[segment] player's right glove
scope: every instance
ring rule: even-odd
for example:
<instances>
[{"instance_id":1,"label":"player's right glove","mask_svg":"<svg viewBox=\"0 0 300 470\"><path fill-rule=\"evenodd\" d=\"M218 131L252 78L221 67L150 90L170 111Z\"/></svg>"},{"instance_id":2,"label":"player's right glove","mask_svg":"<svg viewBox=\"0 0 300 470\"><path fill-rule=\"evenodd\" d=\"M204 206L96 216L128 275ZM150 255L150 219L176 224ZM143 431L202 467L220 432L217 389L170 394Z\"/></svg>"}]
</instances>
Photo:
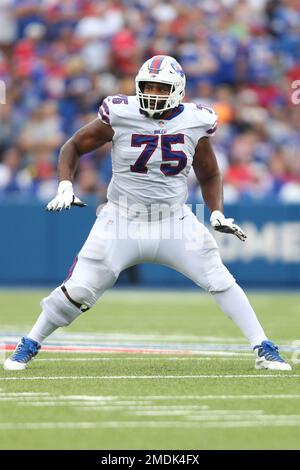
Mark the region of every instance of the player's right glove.
<instances>
[{"instance_id":1,"label":"player's right glove","mask_svg":"<svg viewBox=\"0 0 300 470\"><path fill-rule=\"evenodd\" d=\"M233 223L234 219L230 218L226 219L222 212L216 210L214 211L213 211L210 218L210 222L212 226L215 230L220 232L233 234L237 236L240 240L244 241L247 237L246 235L241 228L237 225Z\"/></svg>"},{"instance_id":2,"label":"player's right glove","mask_svg":"<svg viewBox=\"0 0 300 470\"><path fill-rule=\"evenodd\" d=\"M63 209L70 209L72 205L75 206L84 207L87 205L74 195L72 183L73 182L66 180L60 182L58 188L57 193L54 199L53 199L47 204L46 209L48 211L60 211Z\"/></svg>"}]
</instances>

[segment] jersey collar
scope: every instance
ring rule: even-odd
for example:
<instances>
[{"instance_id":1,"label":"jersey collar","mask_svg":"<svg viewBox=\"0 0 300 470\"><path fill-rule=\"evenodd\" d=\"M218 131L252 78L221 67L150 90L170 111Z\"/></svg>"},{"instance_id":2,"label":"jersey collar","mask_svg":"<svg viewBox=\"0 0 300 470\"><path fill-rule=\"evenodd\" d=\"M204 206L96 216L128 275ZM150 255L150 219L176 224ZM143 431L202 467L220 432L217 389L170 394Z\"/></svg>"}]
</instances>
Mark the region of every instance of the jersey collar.
<instances>
[{"instance_id":1,"label":"jersey collar","mask_svg":"<svg viewBox=\"0 0 300 470\"><path fill-rule=\"evenodd\" d=\"M183 112L184 108L184 106L185 105L181 104L179 106L170 110L165 112L165 116L163 115L154 120L156 121L161 120L161 121L166 120L171 120L176 117ZM146 112L142 110L139 112L147 117L147 112Z\"/></svg>"},{"instance_id":2,"label":"jersey collar","mask_svg":"<svg viewBox=\"0 0 300 470\"><path fill-rule=\"evenodd\" d=\"M162 120L171 120L176 117L182 113L184 109L184 106L185 105L181 104L179 106L173 109L172 108L164 118L163 116L159 119Z\"/></svg>"}]
</instances>

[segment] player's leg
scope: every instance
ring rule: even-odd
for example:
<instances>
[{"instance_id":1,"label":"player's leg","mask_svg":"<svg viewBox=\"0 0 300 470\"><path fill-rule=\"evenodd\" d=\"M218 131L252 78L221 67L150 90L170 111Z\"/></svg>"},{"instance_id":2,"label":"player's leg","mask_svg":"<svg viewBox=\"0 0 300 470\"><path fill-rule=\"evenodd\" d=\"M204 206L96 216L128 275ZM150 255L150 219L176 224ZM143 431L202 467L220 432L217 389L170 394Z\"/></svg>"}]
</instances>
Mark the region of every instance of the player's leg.
<instances>
[{"instance_id":1,"label":"player's leg","mask_svg":"<svg viewBox=\"0 0 300 470\"><path fill-rule=\"evenodd\" d=\"M254 312L246 295L239 285L234 282L233 286L226 290L221 292L212 292L213 296L225 314L232 319L248 339L256 355L255 369L286 370L291 370L291 366L279 355L278 347L272 342L268 340Z\"/></svg>"},{"instance_id":2,"label":"player's leg","mask_svg":"<svg viewBox=\"0 0 300 470\"><path fill-rule=\"evenodd\" d=\"M52 291L49 296L41 300L42 312L28 335L22 338L13 355L5 361L4 368L10 370L19 370L24 369L29 361L38 353L42 341L58 328L67 326L83 313L92 307L105 290L114 284L121 270L135 262L136 240L118 240L116 230L116 214L105 208L98 217L87 239L70 271L67 279L63 284Z\"/></svg>"},{"instance_id":3,"label":"player's leg","mask_svg":"<svg viewBox=\"0 0 300 470\"><path fill-rule=\"evenodd\" d=\"M3 363L6 370L21 370L25 369L27 365L38 353L42 343L46 338L58 328L67 326L75 320L80 315L92 307L98 298L105 289L113 285L116 279L114 275L103 262L94 260L87 258L83 255L79 254L77 263L72 276L63 284L52 291L49 296L45 297L41 302L42 311L36 322L28 335L22 338L12 356ZM96 284L98 280L99 285Z\"/></svg>"},{"instance_id":4,"label":"player's leg","mask_svg":"<svg viewBox=\"0 0 300 470\"><path fill-rule=\"evenodd\" d=\"M173 236L168 240L162 240L158 254L158 261L171 267L184 274L212 295L225 314L233 320L248 340L257 355L256 368L266 368L282 370L290 370L290 366L280 357L276 346L268 340L247 297L228 270L223 264L215 240L203 224L201 224L189 209L185 207L185 216L181 221L179 216L174 225L182 223L182 231L177 230L178 240Z\"/></svg>"}]
</instances>

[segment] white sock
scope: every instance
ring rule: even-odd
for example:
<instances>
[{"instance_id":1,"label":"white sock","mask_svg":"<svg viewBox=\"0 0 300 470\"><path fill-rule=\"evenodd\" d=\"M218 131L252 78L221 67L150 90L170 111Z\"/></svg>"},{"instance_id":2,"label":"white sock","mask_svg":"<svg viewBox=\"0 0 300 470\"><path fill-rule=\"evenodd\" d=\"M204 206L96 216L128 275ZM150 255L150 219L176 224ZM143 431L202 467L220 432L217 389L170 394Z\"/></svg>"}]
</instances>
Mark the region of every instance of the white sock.
<instances>
[{"instance_id":1,"label":"white sock","mask_svg":"<svg viewBox=\"0 0 300 470\"><path fill-rule=\"evenodd\" d=\"M251 306L247 297L243 290L236 283L230 288L223 292L214 293L213 296L225 314L234 321L251 344L252 348L267 339L263 329L258 320L254 311Z\"/></svg>"},{"instance_id":2,"label":"white sock","mask_svg":"<svg viewBox=\"0 0 300 470\"><path fill-rule=\"evenodd\" d=\"M42 312L38 318L32 329L27 336L28 337L41 344L43 340L49 336L55 330L60 327L50 322L44 312Z\"/></svg>"}]
</instances>

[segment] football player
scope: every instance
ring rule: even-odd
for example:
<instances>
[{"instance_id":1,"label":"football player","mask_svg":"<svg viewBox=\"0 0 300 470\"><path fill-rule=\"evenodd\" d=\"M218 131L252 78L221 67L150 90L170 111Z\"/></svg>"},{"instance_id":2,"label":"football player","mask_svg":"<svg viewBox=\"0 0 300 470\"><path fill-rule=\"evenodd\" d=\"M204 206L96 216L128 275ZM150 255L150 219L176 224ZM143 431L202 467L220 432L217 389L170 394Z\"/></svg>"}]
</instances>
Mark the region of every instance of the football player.
<instances>
[{"instance_id":1,"label":"football player","mask_svg":"<svg viewBox=\"0 0 300 470\"><path fill-rule=\"evenodd\" d=\"M171 267L184 274L212 295L221 308L237 325L248 340L256 355L255 369L291 370L290 366L279 354L278 347L268 340L246 296L222 262L215 240L207 229L185 204L187 197L187 177L192 166L201 187L203 198L211 213L210 222L215 230L236 236L243 242L247 237L241 228L223 214L223 201L222 180L210 139L216 130L217 116L212 109L190 103L182 103L185 93L185 75L180 65L174 58L167 56L155 56L143 64L136 77L136 96L108 96L101 104L98 117L75 133L61 148L58 168L59 184L57 194L47 205L48 211L58 211L84 205L74 194L72 180L79 158L108 142L112 142L112 154L113 176L108 188L107 197L108 201L100 211L88 237L70 271L68 278L41 301L42 312L28 335L22 338L15 351L4 363L5 370L22 370L38 352L44 339L59 327L67 326L81 314L92 307L105 290L113 286L121 271L130 266L144 262L159 263Z\"/></svg>"}]
</instances>

